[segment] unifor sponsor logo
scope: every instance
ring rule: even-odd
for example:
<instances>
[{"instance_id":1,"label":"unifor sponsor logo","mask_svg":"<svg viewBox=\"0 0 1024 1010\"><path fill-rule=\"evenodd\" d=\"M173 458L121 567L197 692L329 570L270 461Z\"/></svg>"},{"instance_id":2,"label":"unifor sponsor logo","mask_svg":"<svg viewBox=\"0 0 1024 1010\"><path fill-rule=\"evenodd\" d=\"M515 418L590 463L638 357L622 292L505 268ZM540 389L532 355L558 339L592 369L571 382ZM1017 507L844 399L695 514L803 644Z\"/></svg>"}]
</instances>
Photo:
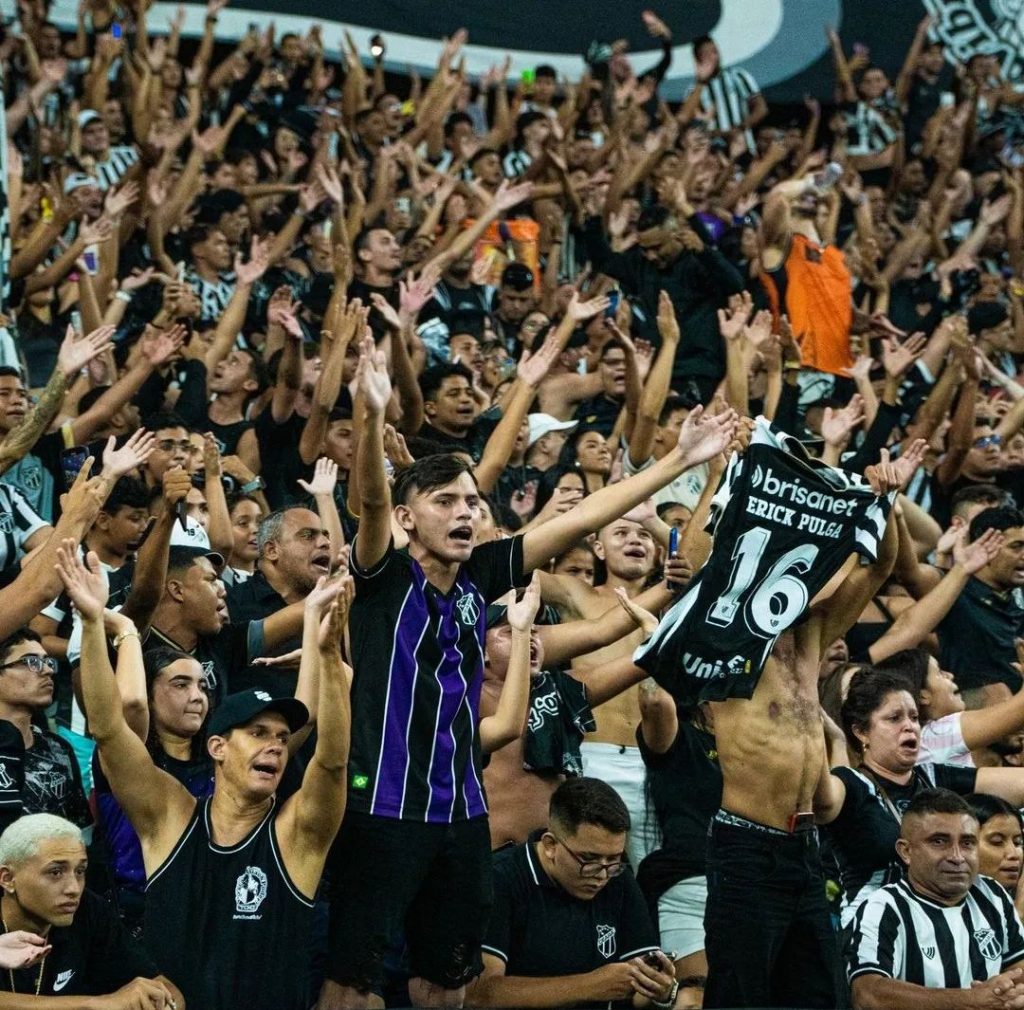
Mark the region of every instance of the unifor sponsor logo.
<instances>
[{"instance_id":1,"label":"unifor sponsor logo","mask_svg":"<svg viewBox=\"0 0 1024 1010\"><path fill-rule=\"evenodd\" d=\"M727 660L718 659L710 660L695 655L689 652L684 652L682 659L682 665L685 672L689 675L698 679L707 680L714 680L739 676L750 672L751 666L751 661L743 656L735 656Z\"/></svg>"}]
</instances>

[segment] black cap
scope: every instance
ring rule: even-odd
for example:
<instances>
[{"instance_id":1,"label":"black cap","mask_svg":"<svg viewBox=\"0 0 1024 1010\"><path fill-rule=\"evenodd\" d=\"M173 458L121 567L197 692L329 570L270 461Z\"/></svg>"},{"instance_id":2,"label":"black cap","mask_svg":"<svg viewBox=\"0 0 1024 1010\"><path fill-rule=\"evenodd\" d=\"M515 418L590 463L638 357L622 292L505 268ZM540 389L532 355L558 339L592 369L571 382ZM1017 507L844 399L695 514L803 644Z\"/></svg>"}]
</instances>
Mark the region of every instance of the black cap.
<instances>
[{"instance_id":1,"label":"black cap","mask_svg":"<svg viewBox=\"0 0 1024 1010\"><path fill-rule=\"evenodd\" d=\"M534 283L534 275L532 270L524 264L519 262L511 262L504 269L501 276L501 285L510 287L518 291L523 291L532 287Z\"/></svg>"},{"instance_id":2,"label":"black cap","mask_svg":"<svg viewBox=\"0 0 1024 1010\"><path fill-rule=\"evenodd\" d=\"M245 691L228 695L211 715L207 730L207 736L223 736L231 730L246 724L264 712L273 711L284 717L291 732L296 732L309 722L309 712L305 704L294 697L288 696L276 698L266 691L259 689L250 689Z\"/></svg>"}]
</instances>

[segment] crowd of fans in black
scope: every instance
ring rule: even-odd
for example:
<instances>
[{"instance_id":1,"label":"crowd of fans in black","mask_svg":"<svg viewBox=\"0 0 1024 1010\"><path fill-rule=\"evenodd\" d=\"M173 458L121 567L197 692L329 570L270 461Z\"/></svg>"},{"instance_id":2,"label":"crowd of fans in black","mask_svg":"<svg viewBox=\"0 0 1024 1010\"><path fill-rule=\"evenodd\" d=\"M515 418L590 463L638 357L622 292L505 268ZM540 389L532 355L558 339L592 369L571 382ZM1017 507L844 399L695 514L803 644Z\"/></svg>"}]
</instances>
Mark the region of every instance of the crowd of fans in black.
<instances>
[{"instance_id":1,"label":"crowd of fans in black","mask_svg":"<svg viewBox=\"0 0 1024 1010\"><path fill-rule=\"evenodd\" d=\"M442 40L433 77L385 75L383 38L362 53L347 35L330 59L320 27L279 37L268 18L229 48L216 31L225 0L209 0L201 39L183 39L184 11L165 24L143 0L82 0L73 37L48 20L47 0L21 0L0 42L5 122L0 338L0 1008L332 1010L354 1006L1024 1008L1024 686L1024 96L984 51L954 66L923 19L900 67L880 67L830 33L836 88L799 108L771 109L748 71L723 65L713 38L680 41L653 11L642 21L662 59L643 67L624 42L593 42L578 80L538 65L513 83L507 62L476 79L465 71L463 30ZM721 670L666 651L719 569L730 576L701 622L739 655L745 690L714 693ZM808 590L824 555L793 527L841 539L858 500L878 522ZM696 81L678 106L658 94L677 42L692 44ZM825 497L746 461L757 447L831 490ZM738 533L713 537L728 507L743 511Z\"/></svg>"}]
</instances>

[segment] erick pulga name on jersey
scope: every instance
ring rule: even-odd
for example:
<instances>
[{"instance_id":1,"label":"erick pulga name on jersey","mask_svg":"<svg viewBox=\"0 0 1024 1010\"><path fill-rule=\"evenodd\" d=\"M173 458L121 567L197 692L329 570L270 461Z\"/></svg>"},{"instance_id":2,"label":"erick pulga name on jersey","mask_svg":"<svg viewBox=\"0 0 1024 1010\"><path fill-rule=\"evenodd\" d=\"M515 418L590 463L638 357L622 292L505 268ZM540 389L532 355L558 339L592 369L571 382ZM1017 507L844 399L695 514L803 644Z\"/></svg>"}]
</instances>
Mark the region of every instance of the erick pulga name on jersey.
<instances>
[{"instance_id":1,"label":"erick pulga name on jersey","mask_svg":"<svg viewBox=\"0 0 1024 1010\"><path fill-rule=\"evenodd\" d=\"M771 467L757 465L750 479L750 488L756 488L764 497L749 495L744 509L748 515L823 538L840 539L846 527L829 516L852 517L859 505L856 500L809 488L798 479L782 479L775 475ZM685 651L682 658L682 667L688 675L699 679L708 680L749 674L752 666L750 659L737 655L728 660L709 660Z\"/></svg>"}]
</instances>

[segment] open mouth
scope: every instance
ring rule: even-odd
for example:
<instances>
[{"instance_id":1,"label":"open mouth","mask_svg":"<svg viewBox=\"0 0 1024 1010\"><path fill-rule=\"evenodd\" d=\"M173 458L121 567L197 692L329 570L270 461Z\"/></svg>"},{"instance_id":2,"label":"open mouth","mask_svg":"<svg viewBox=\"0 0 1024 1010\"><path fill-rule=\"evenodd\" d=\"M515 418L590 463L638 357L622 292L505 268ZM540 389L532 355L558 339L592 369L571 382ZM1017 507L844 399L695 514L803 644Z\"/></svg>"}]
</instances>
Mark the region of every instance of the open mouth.
<instances>
[{"instance_id":1,"label":"open mouth","mask_svg":"<svg viewBox=\"0 0 1024 1010\"><path fill-rule=\"evenodd\" d=\"M647 556L646 550L641 547L635 547L633 548L628 548L623 552L625 557L637 560L646 560Z\"/></svg>"},{"instance_id":2,"label":"open mouth","mask_svg":"<svg viewBox=\"0 0 1024 1010\"><path fill-rule=\"evenodd\" d=\"M263 779L271 780L277 776L277 766L270 762L258 762L253 764L253 770Z\"/></svg>"},{"instance_id":3,"label":"open mouth","mask_svg":"<svg viewBox=\"0 0 1024 1010\"><path fill-rule=\"evenodd\" d=\"M311 566L325 574L329 574L330 570L330 556L327 554L322 554L314 557L311 561Z\"/></svg>"},{"instance_id":4,"label":"open mouth","mask_svg":"<svg viewBox=\"0 0 1024 1010\"><path fill-rule=\"evenodd\" d=\"M451 539L466 543L472 543L473 531L471 526L464 525L455 528L449 532L449 539Z\"/></svg>"}]
</instances>

